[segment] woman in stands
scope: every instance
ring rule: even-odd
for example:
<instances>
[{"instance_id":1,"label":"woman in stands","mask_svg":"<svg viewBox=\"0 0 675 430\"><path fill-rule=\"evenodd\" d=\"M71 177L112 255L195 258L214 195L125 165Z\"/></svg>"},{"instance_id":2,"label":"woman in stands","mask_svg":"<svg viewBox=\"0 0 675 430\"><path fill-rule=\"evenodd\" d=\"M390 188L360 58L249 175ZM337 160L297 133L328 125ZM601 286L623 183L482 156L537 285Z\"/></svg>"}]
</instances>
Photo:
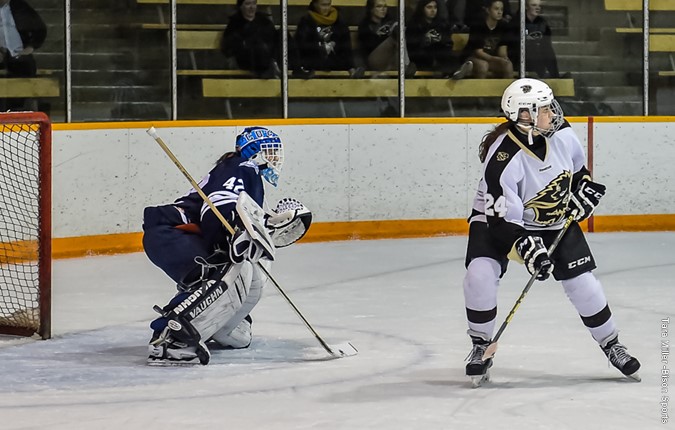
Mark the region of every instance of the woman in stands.
<instances>
[{"instance_id":1,"label":"woman in stands","mask_svg":"<svg viewBox=\"0 0 675 430\"><path fill-rule=\"evenodd\" d=\"M552 39L552 31L546 19L541 14L541 0L526 0L526 19L525 23L526 29L526 71L533 72L540 78L560 78L556 55L553 48ZM520 33L518 23L514 27L517 36L513 39L517 42L517 49L512 49L513 53L511 56L515 63L519 63L519 56L520 52L519 39Z\"/></svg>"},{"instance_id":2,"label":"woman in stands","mask_svg":"<svg viewBox=\"0 0 675 430\"><path fill-rule=\"evenodd\" d=\"M500 0L489 0L484 8L485 18L483 22L472 25L466 49L470 60L474 63L473 72L473 78L513 78L513 65L508 56L508 47L512 33L503 19L504 3Z\"/></svg>"},{"instance_id":3,"label":"woman in stands","mask_svg":"<svg viewBox=\"0 0 675 430\"><path fill-rule=\"evenodd\" d=\"M473 67L472 61L468 61L459 67L459 57L454 54L453 49L452 32L450 23L438 15L437 0L419 0L410 21L407 25L406 32L407 46L410 57L420 70L430 70L439 72L444 77L452 77L452 79L460 79L470 74Z\"/></svg>"},{"instance_id":4,"label":"woman in stands","mask_svg":"<svg viewBox=\"0 0 675 430\"><path fill-rule=\"evenodd\" d=\"M362 77L364 71L363 67L356 68L354 60L352 45L348 26L341 20L338 10L331 5L331 0L312 0L305 15L299 21L294 39L296 43L301 68L310 71L318 70L329 71L337 71L342 70L349 71L351 77Z\"/></svg>"},{"instance_id":5,"label":"woman in stands","mask_svg":"<svg viewBox=\"0 0 675 430\"><path fill-rule=\"evenodd\" d=\"M388 70L399 70L399 32L398 21L389 14L386 0L367 0L365 8L365 15L358 27L359 52L367 69L379 71ZM406 69L406 76L410 77L414 76L416 68L414 63L410 62L407 51L404 46L404 62Z\"/></svg>"},{"instance_id":6,"label":"woman in stands","mask_svg":"<svg viewBox=\"0 0 675 430\"><path fill-rule=\"evenodd\" d=\"M237 12L230 17L228 25L223 34L221 45L221 50L226 57L234 57L240 69L248 70L262 78L279 78L281 74L278 64L280 49L280 39L279 34L268 16L257 11L257 0L237 0Z\"/></svg>"}]
</instances>

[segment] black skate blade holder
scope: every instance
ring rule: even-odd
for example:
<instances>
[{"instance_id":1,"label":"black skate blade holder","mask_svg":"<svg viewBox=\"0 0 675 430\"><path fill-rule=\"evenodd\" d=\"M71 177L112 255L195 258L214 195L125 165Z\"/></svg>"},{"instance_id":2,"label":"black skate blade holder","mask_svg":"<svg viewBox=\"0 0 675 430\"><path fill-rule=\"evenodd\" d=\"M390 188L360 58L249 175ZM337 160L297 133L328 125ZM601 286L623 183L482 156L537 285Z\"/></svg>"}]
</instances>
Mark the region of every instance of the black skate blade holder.
<instances>
[{"instance_id":1,"label":"black skate blade holder","mask_svg":"<svg viewBox=\"0 0 675 430\"><path fill-rule=\"evenodd\" d=\"M531 276L528 282L507 316L505 320L500 327L496 335L486 349L482 357L483 362L494 357L497 350L497 343L509 323L535 281L541 269L537 269ZM549 257L551 256L555 250L571 224L575 221L578 211L579 210L573 210L567 218L563 227L555 238L548 250Z\"/></svg>"}]
</instances>

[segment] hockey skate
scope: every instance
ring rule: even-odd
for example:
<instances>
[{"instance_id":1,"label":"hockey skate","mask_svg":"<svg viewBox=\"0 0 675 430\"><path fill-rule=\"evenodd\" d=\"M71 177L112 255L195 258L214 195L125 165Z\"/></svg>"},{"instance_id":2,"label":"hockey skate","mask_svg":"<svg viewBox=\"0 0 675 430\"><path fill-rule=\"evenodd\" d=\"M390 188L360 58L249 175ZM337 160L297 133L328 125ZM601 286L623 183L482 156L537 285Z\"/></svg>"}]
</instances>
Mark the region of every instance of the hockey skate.
<instances>
[{"instance_id":1,"label":"hockey skate","mask_svg":"<svg viewBox=\"0 0 675 430\"><path fill-rule=\"evenodd\" d=\"M472 389L479 387L485 382L490 382L490 375L489 370L493 363L492 357L484 361L483 360L483 356L490 342L484 334L469 330L469 334L472 340L473 346L472 350L467 357L468 364L466 366L466 375L470 377Z\"/></svg>"},{"instance_id":2,"label":"hockey skate","mask_svg":"<svg viewBox=\"0 0 675 430\"><path fill-rule=\"evenodd\" d=\"M148 346L149 355L146 363L151 366L178 366L200 364L207 364L210 359L210 354L208 348L200 341L200 346L188 346L187 344L171 339L170 334L167 338L167 333L161 333L155 332L152 337Z\"/></svg>"},{"instance_id":3,"label":"hockey skate","mask_svg":"<svg viewBox=\"0 0 675 430\"><path fill-rule=\"evenodd\" d=\"M599 344L601 348L611 364L629 378L634 380L640 382L641 378L637 372L642 364L634 357L627 353L626 347L618 341L618 335L615 334Z\"/></svg>"}]
</instances>

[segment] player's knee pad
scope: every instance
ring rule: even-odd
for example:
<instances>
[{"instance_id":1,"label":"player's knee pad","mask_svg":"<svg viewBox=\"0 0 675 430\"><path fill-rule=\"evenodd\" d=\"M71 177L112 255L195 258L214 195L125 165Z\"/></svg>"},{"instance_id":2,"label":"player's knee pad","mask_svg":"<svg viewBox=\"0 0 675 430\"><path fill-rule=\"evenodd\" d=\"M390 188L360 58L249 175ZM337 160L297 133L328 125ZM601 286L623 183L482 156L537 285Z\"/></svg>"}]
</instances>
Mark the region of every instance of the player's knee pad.
<instances>
[{"instance_id":1,"label":"player's knee pad","mask_svg":"<svg viewBox=\"0 0 675 430\"><path fill-rule=\"evenodd\" d=\"M491 258L483 257L479 257L472 260L467 268L463 284L466 307L473 309L491 309L497 305L497 292L501 270L500 263Z\"/></svg>"},{"instance_id":2,"label":"player's knee pad","mask_svg":"<svg viewBox=\"0 0 675 430\"><path fill-rule=\"evenodd\" d=\"M585 325L591 329L596 329L610 321L610 326L604 327L603 330L611 330L611 311L609 307L600 281L590 272L587 272L574 278L562 281L565 292L571 302L575 307ZM593 333L595 338L597 333Z\"/></svg>"},{"instance_id":3,"label":"player's knee pad","mask_svg":"<svg viewBox=\"0 0 675 430\"><path fill-rule=\"evenodd\" d=\"M606 305L606 299L600 282L591 272L587 272L573 278L561 281L566 294L571 302L578 307L590 308L597 311Z\"/></svg>"}]
</instances>

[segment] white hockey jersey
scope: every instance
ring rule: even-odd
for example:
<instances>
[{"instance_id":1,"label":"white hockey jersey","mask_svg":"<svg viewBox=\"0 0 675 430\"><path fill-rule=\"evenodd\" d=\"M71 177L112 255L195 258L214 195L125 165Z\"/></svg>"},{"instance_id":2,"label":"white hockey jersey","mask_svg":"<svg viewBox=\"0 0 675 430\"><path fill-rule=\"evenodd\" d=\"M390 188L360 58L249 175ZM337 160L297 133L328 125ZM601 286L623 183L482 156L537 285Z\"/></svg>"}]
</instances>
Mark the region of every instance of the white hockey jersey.
<instances>
[{"instance_id":1,"label":"white hockey jersey","mask_svg":"<svg viewBox=\"0 0 675 430\"><path fill-rule=\"evenodd\" d=\"M482 175L473 204L473 211L470 220L487 222L491 229L495 228L502 241L512 243L527 230L554 230L562 227L571 191L582 177L591 177L585 166L585 154L578 138L567 121L562 128L549 137L537 136L532 147L527 143L527 135L520 132L513 126L505 133L499 136L489 148L483 167Z\"/></svg>"}]
</instances>

